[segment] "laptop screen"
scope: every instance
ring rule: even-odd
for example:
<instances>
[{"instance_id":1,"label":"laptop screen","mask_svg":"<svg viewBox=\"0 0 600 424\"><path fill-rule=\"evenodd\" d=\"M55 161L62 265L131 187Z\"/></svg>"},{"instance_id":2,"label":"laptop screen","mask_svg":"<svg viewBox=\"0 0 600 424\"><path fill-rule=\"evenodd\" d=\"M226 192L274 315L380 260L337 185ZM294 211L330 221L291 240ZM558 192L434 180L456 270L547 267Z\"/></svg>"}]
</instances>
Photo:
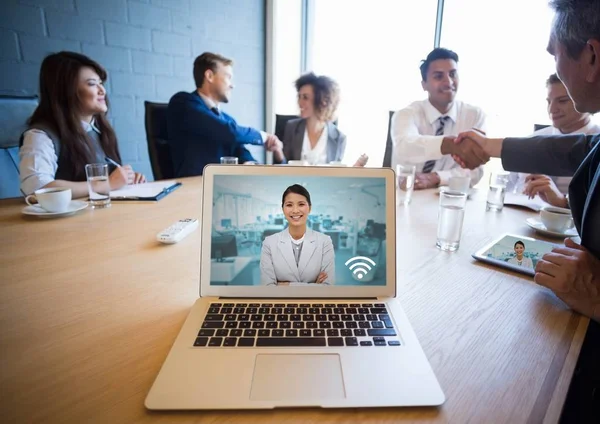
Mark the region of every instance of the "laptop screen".
<instances>
[{"instance_id":1,"label":"laptop screen","mask_svg":"<svg viewBox=\"0 0 600 424\"><path fill-rule=\"evenodd\" d=\"M215 175L213 181L210 253L210 286L217 286L379 286L386 286L386 194L385 178L336 176L246 175Z\"/></svg>"}]
</instances>

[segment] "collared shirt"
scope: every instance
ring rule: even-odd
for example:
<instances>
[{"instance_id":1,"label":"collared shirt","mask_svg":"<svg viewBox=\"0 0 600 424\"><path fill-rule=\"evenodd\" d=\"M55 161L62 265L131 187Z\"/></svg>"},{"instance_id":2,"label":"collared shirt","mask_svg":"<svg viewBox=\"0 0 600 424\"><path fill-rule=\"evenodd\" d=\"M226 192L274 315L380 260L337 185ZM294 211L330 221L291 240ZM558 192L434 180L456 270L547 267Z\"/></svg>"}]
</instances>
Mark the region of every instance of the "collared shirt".
<instances>
[{"instance_id":1,"label":"collared shirt","mask_svg":"<svg viewBox=\"0 0 600 424\"><path fill-rule=\"evenodd\" d=\"M319 138L316 145L312 149L308 133L308 129L305 129L303 141L301 157L311 165L327 164L327 150L328 132L327 125L325 125Z\"/></svg>"},{"instance_id":2,"label":"collared shirt","mask_svg":"<svg viewBox=\"0 0 600 424\"><path fill-rule=\"evenodd\" d=\"M516 193L522 193L526 185L525 179L531 174L525 173L521 173L511 172L509 176L509 180L507 188L510 191ZM573 177L565 177L551 176L550 178L552 179L560 192L564 194L568 194L568 187ZM590 120L588 124L568 134L578 134L583 133L588 135L595 134L600 134L600 125L595 124ZM549 126L534 132L531 136L564 135L559 129L553 126Z\"/></svg>"},{"instance_id":3,"label":"collared shirt","mask_svg":"<svg viewBox=\"0 0 600 424\"><path fill-rule=\"evenodd\" d=\"M55 151L54 145L50 137L43 131L36 129L32 129L24 132L23 144L19 150L20 164L19 168L20 176L21 190L26 194L30 194L55 180L55 176L58 169L58 157ZM96 128L94 121L91 123L80 121L85 132L95 131L100 135L100 131Z\"/></svg>"},{"instance_id":4,"label":"collared shirt","mask_svg":"<svg viewBox=\"0 0 600 424\"><path fill-rule=\"evenodd\" d=\"M447 184L449 178L454 175L463 176L467 171L462 169L449 155L442 155L440 150L444 136L457 135L461 132L476 128L485 132L485 115L480 108L455 100L450 110L445 114L440 113L427 99L414 102L406 108L395 113L392 118L391 126L391 132L393 144L392 166L395 170L396 164L415 164L417 172L422 172L425 162L432 160L437 160L431 172L436 172L439 176L442 184ZM473 185L480 181L483 175L483 166L469 172ZM451 118L445 122L444 135L435 136L441 115Z\"/></svg>"}]
</instances>

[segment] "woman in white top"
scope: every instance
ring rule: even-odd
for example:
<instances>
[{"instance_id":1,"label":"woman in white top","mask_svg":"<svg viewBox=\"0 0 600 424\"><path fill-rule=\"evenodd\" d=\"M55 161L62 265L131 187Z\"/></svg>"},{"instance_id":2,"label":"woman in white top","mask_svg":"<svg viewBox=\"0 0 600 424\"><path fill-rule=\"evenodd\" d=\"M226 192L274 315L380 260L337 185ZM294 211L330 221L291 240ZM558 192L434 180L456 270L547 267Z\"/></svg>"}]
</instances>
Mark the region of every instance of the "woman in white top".
<instances>
[{"instance_id":1,"label":"woman in white top","mask_svg":"<svg viewBox=\"0 0 600 424\"><path fill-rule=\"evenodd\" d=\"M298 95L298 104L300 111L300 119L290 120L286 125L282 150L274 152L274 163L285 163L289 160L304 160L310 165L316 165L327 164L333 161L342 161L346 146L346 136L336 128L333 122L339 102L339 88L336 82L327 76L318 76L311 72L300 77L295 83Z\"/></svg>"},{"instance_id":2,"label":"woman in white top","mask_svg":"<svg viewBox=\"0 0 600 424\"><path fill-rule=\"evenodd\" d=\"M106 117L108 109L108 101L103 84L108 74L98 63L83 55L72 52L60 52L46 57L42 63L40 73L40 103L28 121L28 129L22 136L20 150L20 179L22 192L27 195L41 188L52 187L63 187L70 188L74 198L88 196L85 169L87 163L106 163L107 157L119 163L121 159L115 134ZM135 173L129 165L114 168L109 176L110 189L117 189L127 184L146 182L143 174Z\"/></svg>"},{"instance_id":3,"label":"woman in white top","mask_svg":"<svg viewBox=\"0 0 600 424\"><path fill-rule=\"evenodd\" d=\"M547 110L553 125L534 132L531 136L574 134L580 133L589 134L600 134L600 126L592 123L590 114L577 112L563 82L553 73L546 82L547 90ZM564 208L568 207L567 195L571 177L559 177L533 174L511 173L511 179L515 192L521 192L533 198L537 194L543 200L551 205Z\"/></svg>"},{"instance_id":4,"label":"woman in white top","mask_svg":"<svg viewBox=\"0 0 600 424\"><path fill-rule=\"evenodd\" d=\"M507 262L511 264L528 268L533 269L533 263L531 259L523 255L525 250L525 244L521 241L517 241L514 245L515 257L510 258Z\"/></svg>"}]
</instances>

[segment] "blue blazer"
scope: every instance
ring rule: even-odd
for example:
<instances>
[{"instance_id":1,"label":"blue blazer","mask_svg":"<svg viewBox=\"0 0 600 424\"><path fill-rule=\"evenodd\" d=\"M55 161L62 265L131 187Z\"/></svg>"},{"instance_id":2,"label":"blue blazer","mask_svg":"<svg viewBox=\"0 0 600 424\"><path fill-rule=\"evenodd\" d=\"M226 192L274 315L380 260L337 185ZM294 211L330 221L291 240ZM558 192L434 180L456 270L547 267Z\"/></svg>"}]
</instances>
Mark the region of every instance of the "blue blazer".
<instances>
[{"instance_id":1,"label":"blue blazer","mask_svg":"<svg viewBox=\"0 0 600 424\"><path fill-rule=\"evenodd\" d=\"M202 175L204 166L210 163L219 163L222 156L237 156L240 163L255 160L250 153L243 145L248 144L262 145L263 141L260 133L253 128L240 126L232 117L222 111L217 114L210 110L198 93L194 91L190 93L180 92L174 95L169 101L167 113L167 126L170 146L175 176L180 177Z\"/></svg>"},{"instance_id":2,"label":"blue blazer","mask_svg":"<svg viewBox=\"0 0 600 424\"><path fill-rule=\"evenodd\" d=\"M288 228L280 232L267 237L263 242L260 261L261 284L265 285L274 284L278 281L286 281L292 283L314 283L320 272L326 272L328 277L323 284L335 284L335 254L331 238L325 234L307 229L305 235L298 265L296 263Z\"/></svg>"}]
</instances>

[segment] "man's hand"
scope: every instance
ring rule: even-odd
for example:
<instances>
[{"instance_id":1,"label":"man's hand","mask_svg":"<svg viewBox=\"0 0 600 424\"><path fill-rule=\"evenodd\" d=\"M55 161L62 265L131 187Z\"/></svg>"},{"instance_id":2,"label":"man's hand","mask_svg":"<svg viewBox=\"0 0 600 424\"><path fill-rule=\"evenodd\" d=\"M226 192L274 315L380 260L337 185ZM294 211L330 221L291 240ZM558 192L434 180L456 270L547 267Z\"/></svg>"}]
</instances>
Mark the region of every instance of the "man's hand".
<instances>
[{"instance_id":1,"label":"man's hand","mask_svg":"<svg viewBox=\"0 0 600 424\"><path fill-rule=\"evenodd\" d=\"M537 264L534 278L535 282L550 289L562 300L574 310L595 320L600 322L600 260L592 255L588 250L570 239L565 239L565 247L555 248L551 253L545 254Z\"/></svg>"},{"instance_id":2,"label":"man's hand","mask_svg":"<svg viewBox=\"0 0 600 424\"><path fill-rule=\"evenodd\" d=\"M465 136L461 138L460 137L444 137L441 147L441 154L451 154L457 163L458 163L465 168L474 169L488 162L490 157L478 141ZM476 131L472 131L468 133L477 134L478 137L484 137ZM456 158L459 158L458 162Z\"/></svg>"},{"instance_id":3,"label":"man's hand","mask_svg":"<svg viewBox=\"0 0 600 424\"><path fill-rule=\"evenodd\" d=\"M544 201L554 206L565 208L569 207L566 197L560 192L551 178L545 175L532 174L526 177L526 185L523 193L532 198L538 195Z\"/></svg>"},{"instance_id":4,"label":"man's hand","mask_svg":"<svg viewBox=\"0 0 600 424\"><path fill-rule=\"evenodd\" d=\"M440 179L439 175L435 172L431 172L429 173L417 173L415 176L414 189L419 190L433 188L437 187L440 183Z\"/></svg>"},{"instance_id":5,"label":"man's hand","mask_svg":"<svg viewBox=\"0 0 600 424\"><path fill-rule=\"evenodd\" d=\"M270 134L268 134L264 144L267 151L276 152L281 152L283 148L283 143L279 140L277 136Z\"/></svg>"}]
</instances>

